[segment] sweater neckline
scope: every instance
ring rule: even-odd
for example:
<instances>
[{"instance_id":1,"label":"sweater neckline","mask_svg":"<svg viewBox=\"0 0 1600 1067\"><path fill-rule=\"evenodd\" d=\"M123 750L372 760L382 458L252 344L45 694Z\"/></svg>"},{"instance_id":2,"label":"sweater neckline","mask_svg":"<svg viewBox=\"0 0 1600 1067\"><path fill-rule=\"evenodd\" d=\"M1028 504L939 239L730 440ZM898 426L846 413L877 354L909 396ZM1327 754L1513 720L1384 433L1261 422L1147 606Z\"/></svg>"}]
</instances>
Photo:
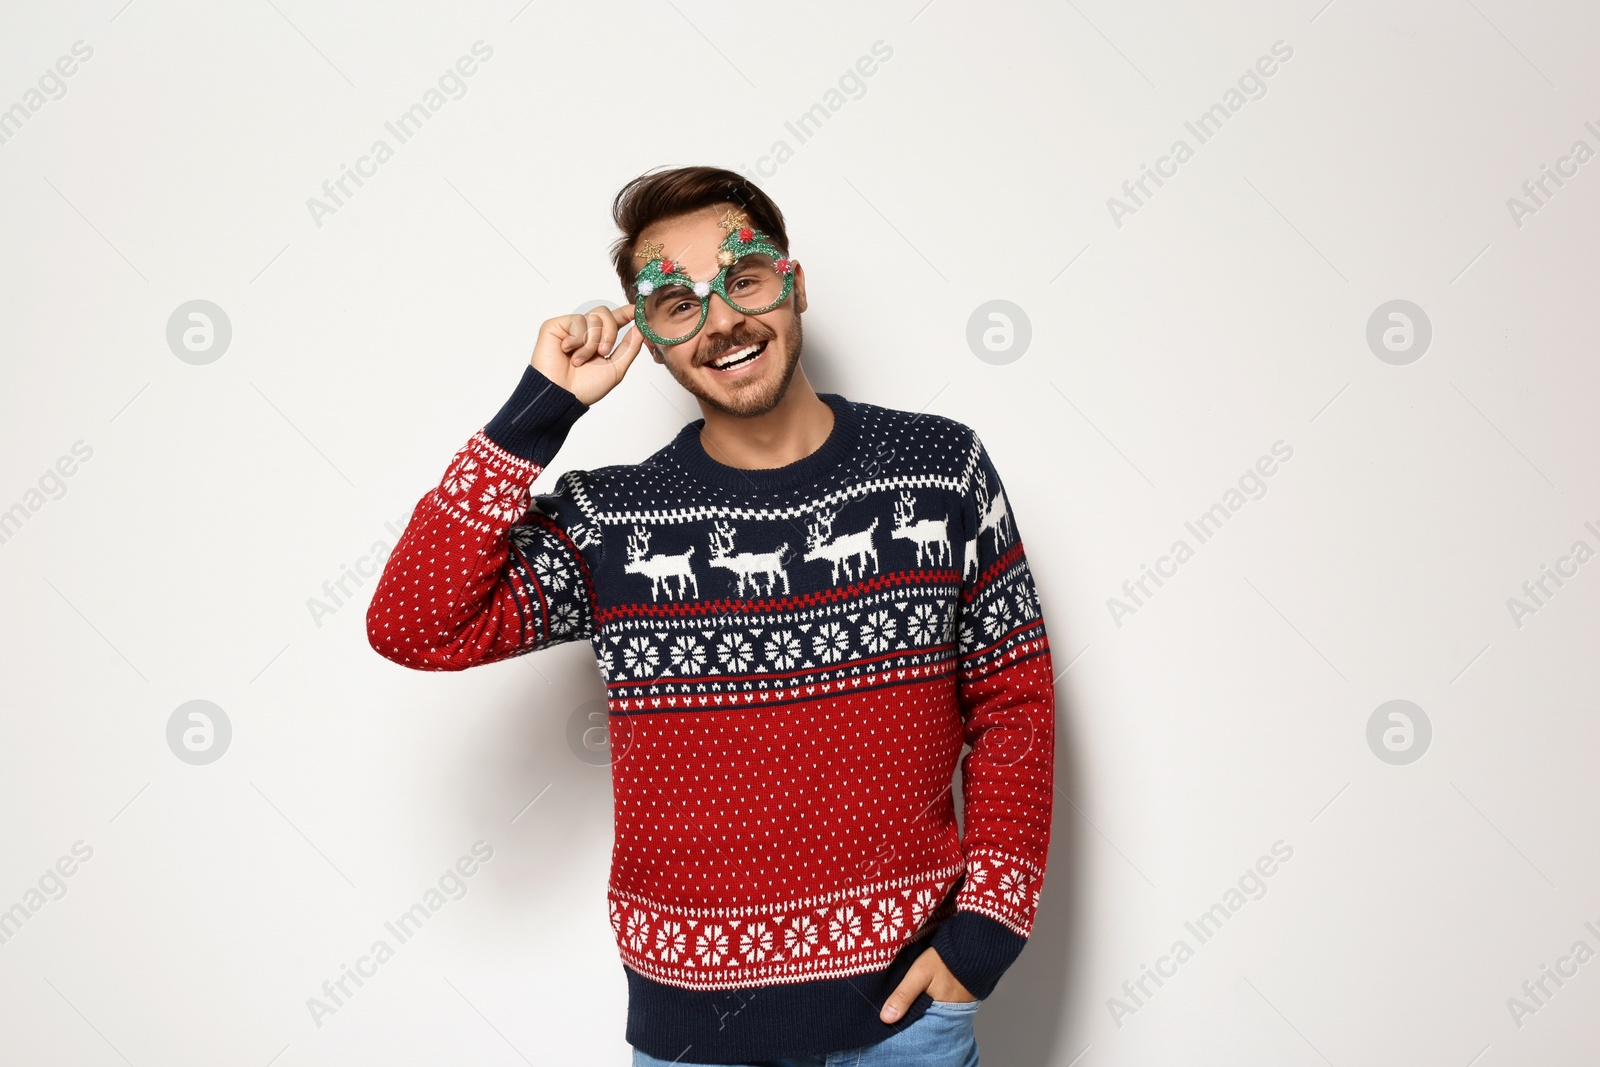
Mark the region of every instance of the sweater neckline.
<instances>
[{"instance_id":1,"label":"sweater neckline","mask_svg":"<svg viewBox=\"0 0 1600 1067\"><path fill-rule=\"evenodd\" d=\"M826 392L816 394L833 410L834 420L830 434L817 449L792 463L774 468L747 469L730 466L712 458L706 451L699 436L706 419L697 419L682 428L673 443L673 453L685 468L705 483L734 492L761 493L784 490L818 483L853 455L860 435L860 414L856 405L839 394Z\"/></svg>"}]
</instances>

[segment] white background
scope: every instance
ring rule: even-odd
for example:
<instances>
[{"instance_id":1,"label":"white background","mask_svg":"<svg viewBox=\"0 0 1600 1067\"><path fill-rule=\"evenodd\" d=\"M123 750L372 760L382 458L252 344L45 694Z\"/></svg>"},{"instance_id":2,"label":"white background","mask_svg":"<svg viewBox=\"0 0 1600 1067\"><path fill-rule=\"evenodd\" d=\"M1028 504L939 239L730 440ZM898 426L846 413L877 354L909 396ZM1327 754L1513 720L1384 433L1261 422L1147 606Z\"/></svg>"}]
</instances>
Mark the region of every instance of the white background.
<instances>
[{"instance_id":1,"label":"white background","mask_svg":"<svg viewBox=\"0 0 1600 1067\"><path fill-rule=\"evenodd\" d=\"M0 949L0 1061L35 1064L625 1064L625 985L603 902L611 834L608 771L573 754L568 723L603 690L584 642L458 675L406 672L369 650L362 620L371 585L319 620L307 603L397 525L516 384L540 320L619 293L608 263L610 197L627 178L662 164L761 165L809 278L806 366L817 389L957 418L978 429L1002 474L1040 588L1060 680L1056 831L1037 930L977 1020L986 1065L1570 1063L1600 1040L1600 960L1590 961L1519 1027L1506 1002L1600 923L1595 770L1600 564L1592 559L1518 626L1506 602L1580 540L1600 550L1594 323L1600 161L1591 161L1519 226L1506 202L1600 125L1594 7L1487 0L1268 4L964 3L315 4L300 0L11 5L0 41L0 109L16 103L80 39L94 54L0 149L1 507L29 511L0 549L5 628L0 756L0 909L12 906L80 839L94 854ZM551 471L641 460L700 412L661 368L646 359L578 425ZM481 838L495 857L335 1014L313 1022L311 998ZM306 205L480 39L494 55L352 198L318 225ZM1294 456L1135 613L1116 620L1108 604L1280 439ZM1390 766L1367 746L1367 719L1389 699L1415 701L1434 728L1423 759ZM167 719L193 698L224 708L234 737L220 760L192 767L167 747ZM165 341L168 316L194 298L225 309L234 339L212 364L181 362ZM1434 336L1422 359L1394 366L1367 346L1367 318L1393 298L1424 308ZM1033 342L1013 363L981 361L965 340L968 316L994 298L1025 309ZM1184 930L1280 839L1294 855L1204 946ZM1294 53L1207 144L1185 130L1279 40ZM880 40L893 52L803 145L786 128ZM1106 203L1181 136L1196 154L1118 226ZM1197 952L1133 1014L1116 1019L1108 1001L1183 937ZM27 495L77 440L93 449L55 499Z\"/></svg>"}]
</instances>

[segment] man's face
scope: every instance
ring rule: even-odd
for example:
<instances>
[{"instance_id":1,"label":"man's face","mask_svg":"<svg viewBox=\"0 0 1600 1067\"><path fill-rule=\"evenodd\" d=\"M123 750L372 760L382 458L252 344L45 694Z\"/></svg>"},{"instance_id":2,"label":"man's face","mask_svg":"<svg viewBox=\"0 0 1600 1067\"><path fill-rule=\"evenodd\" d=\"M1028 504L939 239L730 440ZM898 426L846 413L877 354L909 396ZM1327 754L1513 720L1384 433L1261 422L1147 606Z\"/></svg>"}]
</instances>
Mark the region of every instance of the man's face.
<instances>
[{"instance_id":1,"label":"man's face","mask_svg":"<svg viewBox=\"0 0 1600 1067\"><path fill-rule=\"evenodd\" d=\"M738 312L717 294L711 294L705 324L693 338L677 345L655 346L645 341L681 386L713 409L736 417L754 417L773 409L784 396L799 362L802 345L801 313L805 308L804 268L795 266L792 297L773 310L757 316ZM655 243L663 245L662 255L676 262L696 281L709 281L720 269L716 251L726 235L718 222L732 204L722 204L657 222L643 231L633 251ZM759 354L731 369L717 370L712 363L752 347L759 348Z\"/></svg>"}]
</instances>

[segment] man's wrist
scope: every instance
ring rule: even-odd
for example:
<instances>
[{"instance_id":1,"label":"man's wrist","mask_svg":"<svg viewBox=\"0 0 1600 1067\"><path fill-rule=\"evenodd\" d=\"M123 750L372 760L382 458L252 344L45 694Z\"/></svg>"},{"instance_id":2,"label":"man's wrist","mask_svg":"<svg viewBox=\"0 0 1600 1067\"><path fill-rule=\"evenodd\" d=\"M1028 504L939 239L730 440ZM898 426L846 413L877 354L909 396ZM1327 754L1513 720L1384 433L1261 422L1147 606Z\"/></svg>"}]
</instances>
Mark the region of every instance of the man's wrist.
<instances>
[{"instance_id":1,"label":"man's wrist","mask_svg":"<svg viewBox=\"0 0 1600 1067\"><path fill-rule=\"evenodd\" d=\"M507 452L543 467L548 466L559 450L572 426L590 407L529 363L514 391L498 412L483 428L484 435Z\"/></svg>"},{"instance_id":2,"label":"man's wrist","mask_svg":"<svg viewBox=\"0 0 1600 1067\"><path fill-rule=\"evenodd\" d=\"M978 912L958 910L945 919L933 936L931 944L950 973L974 996L982 1000L992 993L1000 978L1022 951L1027 939L993 918Z\"/></svg>"}]
</instances>

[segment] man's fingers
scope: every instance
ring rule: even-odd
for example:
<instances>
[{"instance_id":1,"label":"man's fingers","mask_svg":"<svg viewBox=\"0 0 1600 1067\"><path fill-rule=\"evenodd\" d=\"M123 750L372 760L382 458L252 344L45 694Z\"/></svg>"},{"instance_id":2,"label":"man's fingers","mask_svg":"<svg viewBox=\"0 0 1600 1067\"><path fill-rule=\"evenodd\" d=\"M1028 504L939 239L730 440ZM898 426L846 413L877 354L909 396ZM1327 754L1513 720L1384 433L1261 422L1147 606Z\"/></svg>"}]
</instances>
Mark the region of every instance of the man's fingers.
<instances>
[{"instance_id":1,"label":"man's fingers","mask_svg":"<svg viewBox=\"0 0 1600 1067\"><path fill-rule=\"evenodd\" d=\"M569 356L582 347L587 337L588 325L587 316L581 313L574 313L560 317L554 321L559 323L563 335L560 346L562 351Z\"/></svg>"},{"instance_id":2,"label":"man's fingers","mask_svg":"<svg viewBox=\"0 0 1600 1067\"><path fill-rule=\"evenodd\" d=\"M601 354L606 354L611 350L616 338L618 326L608 309L600 308L590 312L589 316L591 323L601 331L597 339L597 351ZM593 338L593 326L590 333Z\"/></svg>"},{"instance_id":3,"label":"man's fingers","mask_svg":"<svg viewBox=\"0 0 1600 1067\"><path fill-rule=\"evenodd\" d=\"M913 968L886 1001L880 1013L880 1018L883 1022L892 1023L898 1020L905 1012L918 995L923 992L928 980Z\"/></svg>"},{"instance_id":4,"label":"man's fingers","mask_svg":"<svg viewBox=\"0 0 1600 1067\"><path fill-rule=\"evenodd\" d=\"M596 356L605 357L617 346L617 335L622 328L635 323L633 305L626 305L621 307L608 309L597 308L589 312L590 329L587 335L588 339L594 339L593 324L597 321L603 324L601 336L592 353L574 359L575 365L580 365Z\"/></svg>"},{"instance_id":5,"label":"man's fingers","mask_svg":"<svg viewBox=\"0 0 1600 1067\"><path fill-rule=\"evenodd\" d=\"M567 313L547 320L541 325L531 362L564 386L576 384L573 373L580 372L583 380L581 390L588 403L598 399L620 380L628 367L644 346L644 340L634 321L632 304L614 308L602 304L586 313ZM598 358L608 370L590 372L584 368Z\"/></svg>"},{"instance_id":6,"label":"man's fingers","mask_svg":"<svg viewBox=\"0 0 1600 1067\"><path fill-rule=\"evenodd\" d=\"M598 354L603 353L614 338L617 328L612 314L606 309L597 308L584 315L583 343L573 352L573 362L575 366L580 366Z\"/></svg>"}]
</instances>

